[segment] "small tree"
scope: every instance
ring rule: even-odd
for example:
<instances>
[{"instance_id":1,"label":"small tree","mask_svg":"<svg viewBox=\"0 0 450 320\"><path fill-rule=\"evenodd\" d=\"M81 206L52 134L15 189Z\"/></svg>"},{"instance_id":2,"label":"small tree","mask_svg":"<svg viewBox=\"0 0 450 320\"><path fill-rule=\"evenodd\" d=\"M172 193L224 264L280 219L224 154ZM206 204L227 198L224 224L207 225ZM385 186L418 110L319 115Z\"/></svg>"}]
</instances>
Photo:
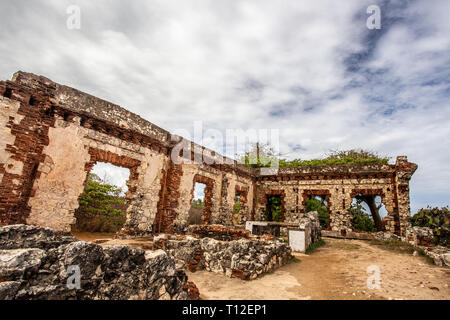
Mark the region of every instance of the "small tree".
<instances>
[{"instance_id":1,"label":"small tree","mask_svg":"<svg viewBox=\"0 0 450 320\"><path fill-rule=\"evenodd\" d=\"M97 174L89 173L86 185L79 199L79 207L74 214L77 219L75 227L78 231L99 232L114 232L118 231L125 221L124 205L125 201L121 195L122 191L119 187L105 183Z\"/></svg>"},{"instance_id":2,"label":"small tree","mask_svg":"<svg viewBox=\"0 0 450 320\"><path fill-rule=\"evenodd\" d=\"M203 209L204 207L204 201L201 199L194 199L192 202L192 207L195 209Z\"/></svg>"},{"instance_id":3,"label":"small tree","mask_svg":"<svg viewBox=\"0 0 450 320\"><path fill-rule=\"evenodd\" d=\"M450 247L450 212L448 207L436 208L427 207L426 209L420 209L415 215L411 217L411 222L413 226L425 227L432 228L435 240L435 243L443 246Z\"/></svg>"},{"instance_id":4,"label":"small tree","mask_svg":"<svg viewBox=\"0 0 450 320\"><path fill-rule=\"evenodd\" d=\"M352 203L350 207L349 212L351 214L352 218L352 225L354 229L362 231L374 232L377 231L374 221L365 210L363 206L362 205L362 200L357 199L356 203Z\"/></svg>"},{"instance_id":5,"label":"small tree","mask_svg":"<svg viewBox=\"0 0 450 320\"><path fill-rule=\"evenodd\" d=\"M242 155L236 155L239 162L251 167L259 168L264 167L270 167L274 161L278 161L279 157L275 152L273 148L268 144L255 143L251 145L250 150L246 152Z\"/></svg>"}]
</instances>

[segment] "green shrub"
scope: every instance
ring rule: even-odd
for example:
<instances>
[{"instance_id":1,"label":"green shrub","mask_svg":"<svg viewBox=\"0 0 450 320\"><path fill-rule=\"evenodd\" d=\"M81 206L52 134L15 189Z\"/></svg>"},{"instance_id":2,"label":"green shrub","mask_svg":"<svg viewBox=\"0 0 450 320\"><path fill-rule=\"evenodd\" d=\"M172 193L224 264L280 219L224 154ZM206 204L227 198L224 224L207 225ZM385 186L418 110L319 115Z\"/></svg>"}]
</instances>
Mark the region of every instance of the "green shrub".
<instances>
[{"instance_id":1,"label":"green shrub","mask_svg":"<svg viewBox=\"0 0 450 320\"><path fill-rule=\"evenodd\" d=\"M370 244L378 247L381 249L406 254L413 254L416 250L419 255L426 259L427 263L434 264L434 259L426 254L424 250L409 243L398 240L393 239L391 240L382 241L378 240L373 240L369 241Z\"/></svg>"},{"instance_id":2,"label":"green shrub","mask_svg":"<svg viewBox=\"0 0 450 320\"><path fill-rule=\"evenodd\" d=\"M448 247L450 247L450 212L448 207L436 208L438 207L432 208L428 207L425 209L420 209L415 215L411 217L411 222L413 226L423 227L427 227L433 230L434 239L436 244Z\"/></svg>"},{"instance_id":3,"label":"green shrub","mask_svg":"<svg viewBox=\"0 0 450 320\"><path fill-rule=\"evenodd\" d=\"M352 227L357 230L362 231L371 232L375 232L377 231L374 220L372 218L369 213L366 212L360 202L356 202L351 204L349 211L352 217Z\"/></svg>"},{"instance_id":4,"label":"green shrub","mask_svg":"<svg viewBox=\"0 0 450 320\"><path fill-rule=\"evenodd\" d=\"M239 201L238 200L235 204L234 209L234 213L238 213L241 209L241 206Z\"/></svg>"},{"instance_id":5,"label":"green shrub","mask_svg":"<svg viewBox=\"0 0 450 320\"><path fill-rule=\"evenodd\" d=\"M289 160L281 158L275 154L272 148L268 145L259 145L259 147L254 146L251 151L240 157L241 162L248 166L257 168L260 167L270 167L274 161L278 161L279 167L317 166L324 165L360 164L381 163L386 165L390 159L387 157L381 156L375 152L359 149L343 150L345 151L333 150L328 152L327 156L321 159L315 159L307 160L297 159Z\"/></svg>"},{"instance_id":6,"label":"green shrub","mask_svg":"<svg viewBox=\"0 0 450 320\"><path fill-rule=\"evenodd\" d=\"M94 174L90 173L85 187L79 199L79 207L75 213L77 221L73 228L74 231L114 233L120 230L126 219L125 213L126 207L124 199L121 195L121 189L115 186L105 183L101 178Z\"/></svg>"},{"instance_id":7,"label":"green shrub","mask_svg":"<svg viewBox=\"0 0 450 320\"><path fill-rule=\"evenodd\" d=\"M307 248L305 253L307 254L311 254L313 251L322 246L325 245L325 241L321 239L321 240L311 243L309 247Z\"/></svg>"},{"instance_id":8,"label":"green shrub","mask_svg":"<svg viewBox=\"0 0 450 320\"><path fill-rule=\"evenodd\" d=\"M270 212L272 216L272 220L271 221L277 222L281 222L282 220L282 200L281 196L271 196L269 200L269 204L268 204ZM266 220L270 220L269 217L266 217Z\"/></svg>"},{"instance_id":9,"label":"green shrub","mask_svg":"<svg viewBox=\"0 0 450 320\"><path fill-rule=\"evenodd\" d=\"M201 199L194 199L192 202L192 208L197 209L203 209L205 205L203 200Z\"/></svg>"}]
</instances>

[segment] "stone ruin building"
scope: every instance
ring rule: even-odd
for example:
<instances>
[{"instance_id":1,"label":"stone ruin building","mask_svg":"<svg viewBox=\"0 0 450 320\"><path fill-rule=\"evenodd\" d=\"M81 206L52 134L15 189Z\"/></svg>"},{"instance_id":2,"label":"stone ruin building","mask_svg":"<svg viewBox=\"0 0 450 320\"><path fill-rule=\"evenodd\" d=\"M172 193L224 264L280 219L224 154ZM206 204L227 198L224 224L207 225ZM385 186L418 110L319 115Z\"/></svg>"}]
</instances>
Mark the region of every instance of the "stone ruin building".
<instances>
[{"instance_id":1,"label":"stone ruin building","mask_svg":"<svg viewBox=\"0 0 450 320\"><path fill-rule=\"evenodd\" d=\"M122 233L133 235L180 232L186 227L195 183L205 183L205 205L202 218L204 224L241 225L248 221L262 221L269 196L282 196L282 222L297 223L305 214L305 204L309 196L322 196L326 198L329 214L329 230L343 236L352 229L348 210L356 194L380 195L388 214L383 220L384 230L404 237L410 218L409 181L418 166L407 161L407 156L398 156L395 164L372 163L368 164L297 167L281 167L275 175L262 175L259 169L247 167L234 161L221 164L203 160L201 164L174 163L169 156L178 141L172 141L171 134L121 107L66 86L58 84L44 77L18 71L10 81L0 81L0 133L0 225L23 223L48 227L67 232L75 221L74 214L88 174L96 162L104 162L130 169L127 197L127 218ZM202 155L205 148L190 142L192 147L191 159L196 158L198 150ZM233 210L237 194L240 198L241 208L237 215ZM209 149L211 157L222 157Z\"/></svg>"}]
</instances>

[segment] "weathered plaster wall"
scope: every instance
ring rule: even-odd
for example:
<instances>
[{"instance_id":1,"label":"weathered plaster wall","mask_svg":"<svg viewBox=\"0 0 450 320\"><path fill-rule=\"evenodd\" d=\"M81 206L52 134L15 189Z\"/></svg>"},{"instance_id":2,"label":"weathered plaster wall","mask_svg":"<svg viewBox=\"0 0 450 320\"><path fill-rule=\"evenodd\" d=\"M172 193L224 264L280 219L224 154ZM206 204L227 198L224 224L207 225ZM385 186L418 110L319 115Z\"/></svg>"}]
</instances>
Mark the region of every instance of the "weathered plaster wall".
<instances>
[{"instance_id":1,"label":"weathered plaster wall","mask_svg":"<svg viewBox=\"0 0 450 320\"><path fill-rule=\"evenodd\" d=\"M205 201L206 203L203 215L205 223L214 223L216 219L216 216L220 209L221 199L222 177L222 173L215 169L205 166L201 166L194 164L185 164L183 167L183 175L181 179L180 190L180 202L178 208L176 209L177 217L174 223L178 229L182 229L186 224L189 216L189 212L194 195L194 188L195 182L205 183L207 185L205 191Z\"/></svg>"},{"instance_id":2,"label":"weathered plaster wall","mask_svg":"<svg viewBox=\"0 0 450 320\"><path fill-rule=\"evenodd\" d=\"M48 129L53 123L53 118L47 117L45 111L51 108L50 91L55 87L51 81L35 76L36 81L31 81L33 87L26 85L20 85L11 81L4 81L0 82L1 111L2 139L0 146L0 224L24 223L30 211L27 204L31 191L32 184L37 174L37 167L43 160L42 149L48 142L47 135Z\"/></svg>"},{"instance_id":3,"label":"weathered plaster wall","mask_svg":"<svg viewBox=\"0 0 450 320\"><path fill-rule=\"evenodd\" d=\"M78 206L78 197L82 193L87 174L96 161L107 162L131 169L128 184L129 191L126 196L128 204L126 227L144 232L151 232L154 219L156 215L160 189L161 185L162 169L167 156L135 144L105 135L94 130L79 126L79 118L75 117L69 122L60 118L56 120L55 127L49 129L49 145L44 148L45 160L38 168L40 174L33 187L33 193L28 203L31 208L31 213L26 223L50 227L59 230L70 230L70 225L74 223L74 212Z\"/></svg>"},{"instance_id":4,"label":"weathered plaster wall","mask_svg":"<svg viewBox=\"0 0 450 320\"><path fill-rule=\"evenodd\" d=\"M28 224L50 227L59 230L70 231L70 225L75 223L74 211L78 206L78 198L84 187L84 182L86 178L85 165L89 160L89 155L88 150L83 141L83 135L79 127L72 125L65 126L65 122L60 120L56 122L55 128L50 128L49 133L50 144L44 148L45 160L39 165L38 170L41 174L34 184L33 189L33 194L30 198L28 204L31 208L30 214L27 220Z\"/></svg>"},{"instance_id":5,"label":"weathered plaster wall","mask_svg":"<svg viewBox=\"0 0 450 320\"><path fill-rule=\"evenodd\" d=\"M15 136L11 133L11 127L7 125L11 120L14 124L18 125L25 116L18 114L18 111L20 106L20 102L11 100L7 98L0 96L0 106L1 110L0 115L0 150L4 150L0 154L0 184L4 176L4 172L12 174L21 175L23 167L23 162L12 159L12 153L7 151L7 145L13 145L15 140Z\"/></svg>"}]
</instances>

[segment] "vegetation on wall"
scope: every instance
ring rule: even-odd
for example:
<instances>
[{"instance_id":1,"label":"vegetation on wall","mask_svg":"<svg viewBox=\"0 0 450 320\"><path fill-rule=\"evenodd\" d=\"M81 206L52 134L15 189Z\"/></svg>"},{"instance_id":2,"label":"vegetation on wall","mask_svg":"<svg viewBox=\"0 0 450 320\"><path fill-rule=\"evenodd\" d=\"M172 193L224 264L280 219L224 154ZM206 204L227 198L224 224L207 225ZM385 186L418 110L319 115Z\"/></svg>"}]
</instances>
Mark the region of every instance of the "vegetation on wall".
<instances>
[{"instance_id":1,"label":"vegetation on wall","mask_svg":"<svg viewBox=\"0 0 450 320\"><path fill-rule=\"evenodd\" d=\"M271 146L258 143L252 146L251 150L243 155L238 157L239 161L247 166L258 168L261 167L270 167L277 159L280 167L288 167L311 166L330 165L353 164L359 164L378 163L387 164L390 158L382 156L375 152L361 149L339 150L331 150L324 158L307 160L298 159L288 160L283 158L276 154L276 153Z\"/></svg>"},{"instance_id":2,"label":"vegetation on wall","mask_svg":"<svg viewBox=\"0 0 450 320\"><path fill-rule=\"evenodd\" d=\"M315 198L316 197L312 197L306 201L306 212L314 211L318 211L319 221L322 229L324 230L328 228L329 220L329 215L327 207L323 198L319 199Z\"/></svg>"},{"instance_id":3,"label":"vegetation on wall","mask_svg":"<svg viewBox=\"0 0 450 320\"><path fill-rule=\"evenodd\" d=\"M235 203L233 211L235 212L233 213L239 213L239 212L241 209L240 199L238 198L237 198Z\"/></svg>"},{"instance_id":4,"label":"vegetation on wall","mask_svg":"<svg viewBox=\"0 0 450 320\"><path fill-rule=\"evenodd\" d=\"M425 209L423 208L418 211L415 215L411 217L412 226L427 227L433 230L434 239L436 244L442 245L450 248L450 212L448 207L444 207L440 208L436 207L434 208L428 207Z\"/></svg>"},{"instance_id":5,"label":"vegetation on wall","mask_svg":"<svg viewBox=\"0 0 450 320\"><path fill-rule=\"evenodd\" d=\"M78 222L72 227L73 231L97 232L114 233L120 230L126 219L125 213L126 207L124 198L121 196L122 190L116 186L108 184L96 174L89 173L86 185L79 199L79 207L74 214Z\"/></svg>"}]
</instances>

